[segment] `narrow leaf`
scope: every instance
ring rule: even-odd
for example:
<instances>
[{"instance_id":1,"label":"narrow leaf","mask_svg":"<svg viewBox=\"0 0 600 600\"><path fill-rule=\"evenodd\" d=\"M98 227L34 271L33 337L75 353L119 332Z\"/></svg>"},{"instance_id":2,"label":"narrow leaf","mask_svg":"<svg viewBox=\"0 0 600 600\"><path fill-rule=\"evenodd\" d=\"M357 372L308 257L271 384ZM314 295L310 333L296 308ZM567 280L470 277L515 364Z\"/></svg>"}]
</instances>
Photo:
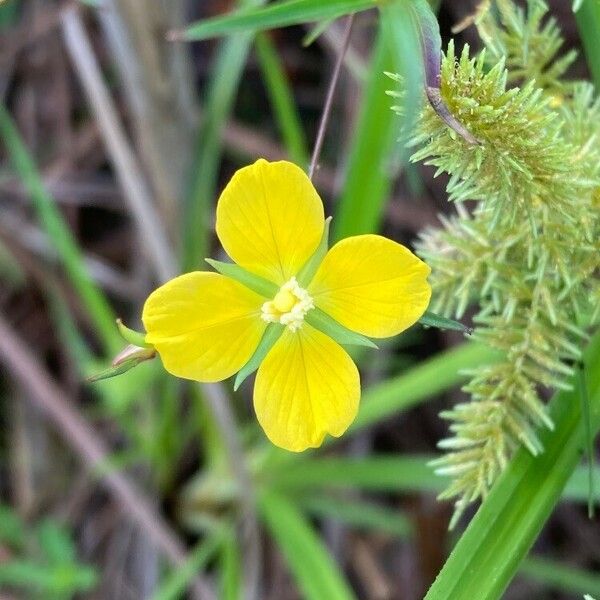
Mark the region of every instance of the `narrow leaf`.
<instances>
[{"instance_id":1,"label":"narrow leaf","mask_svg":"<svg viewBox=\"0 0 600 600\"><path fill-rule=\"evenodd\" d=\"M594 495L594 437L592 433L590 410L590 405L585 376L585 367L583 363L577 367L578 382L577 386L580 398L582 417L586 440L585 446L588 460L588 518L593 519L595 510Z\"/></svg>"},{"instance_id":2,"label":"narrow leaf","mask_svg":"<svg viewBox=\"0 0 600 600\"><path fill-rule=\"evenodd\" d=\"M0 103L0 134L4 141L14 167L30 196L40 224L45 230L82 302L85 307L108 354L116 352L121 342L114 326L115 318L109 303L103 293L92 280L87 270L83 256L72 233L52 198L47 191L35 163L5 106Z\"/></svg>"},{"instance_id":3,"label":"narrow leaf","mask_svg":"<svg viewBox=\"0 0 600 600\"><path fill-rule=\"evenodd\" d=\"M217 551L223 540L223 531L218 530L201 541L191 552L185 563L179 568L173 571L164 581L153 595L151 600L176 600L181 598L188 584L207 563Z\"/></svg>"},{"instance_id":4,"label":"narrow leaf","mask_svg":"<svg viewBox=\"0 0 600 600\"><path fill-rule=\"evenodd\" d=\"M349 345L364 346L377 349L377 345L368 338L350 330L340 324L324 312L317 308L315 308L307 313L305 317L306 322L327 335L340 344L345 345Z\"/></svg>"},{"instance_id":5,"label":"narrow leaf","mask_svg":"<svg viewBox=\"0 0 600 600\"><path fill-rule=\"evenodd\" d=\"M379 29L368 68L368 76L363 88L360 110L357 122L352 129L352 137L346 162L346 175L340 199L337 205L332 236L335 241L354 235L376 232L380 225L391 190L394 167L394 154L403 121L391 111L391 102L385 91L390 86L383 75L383 71L398 70L399 66L394 58L393 45L390 39L391 32L381 24Z\"/></svg>"},{"instance_id":6,"label":"narrow leaf","mask_svg":"<svg viewBox=\"0 0 600 600\"><path fill-rule=\"evenodd\" d=\"M247 377L256 371L268 353L282 334L285 327L277 323L270 323L267 327L256 350L249 360L237 374L234 384L234 391L238 390L240 386Z\"/></svg>"},{"instance_id":7,"label":"narrow leaf","mask_svg":"<svg viewBox=\"0 0 600 600\"><path fill-rule=\"evenodd\" d=\"M219 44L211 66L211 71L204 103L203 121L198 134L195 156L190 171L192 178L189 192L186 198L183 227L184 236L182 270L186 272L195 269L200 259L208 253L210 239L213 203L216 193L223 148L223 132L233 110L235 99L253 40L253 32L248 32L222 40ZM266 0L238 0L237 5L248 11L264 4Z\"/></svg>"},{"instance_id":8,"label":"narrow leaf","mask_svg":"<svg viewBox=\"0 0 600 600\"><path fill-rule=\"evenodd\" d=\"M352 13L370 8L376 5L377 0L326 0L288 0L276 2L264 8L239 11L198 22L191 25L184 30L171 32L169 36L171 40L183 40L187 41L208 39L245 31L257 31L328 19L333 19Z\"/></svg>"},{"instance_id":9,"label":"narrow leaf","mask_svg":"<svg viewBox=\"0 0 600 600\"><path fill-rule=\"evenodd\" d=\"M300 506L308 512L318 517L325 517L340 521L358 530L369 530L400 538L405 538L412 535L412 523L404 514L395 509L370 502L331 496L310 495L312 496L302 497L298 500Z\"/></svg>"},{"instance_id":10,"label":"narrow leaf","mask_svg":"<svg viewBox=\"0 0 600 600\"><path fill-rule=\"evenodd\" d=\"M205 261L220 273L237 281L253 291L267 298L272 298L278 293L278 287L269 281L248 271L234 263L227 263L207 258Z\"/></svg>"},{"instance_id":11,"label":"narrow leaf","mask_svg":"<svg viewBox=\"0 0 600 600\"><path fill-rule=\"evenodd\" d=\"M297 278L298 283L303 287L307 287L313 278L328 250L330 222L332 218L328 217L325 221L323 234L318 247L313 254L299 272Z\"/></svg>"},{"instance_id":12,"label":"narrow leaf","mask_svg":"<svg viewBox=\"0 0 600 600\"><path fill-rule=\"evenodd\" d=\"M290 160L304 168L308 165L309 155L301 118L296 107L291 87L278 54L273 43L267 34L262 33L256 36L256 51L263 77L276 121L283 138Z\"/></svg>"},{"instance_id":13,"label":"narrow leaf","mask_svg":"<svg viewBox=\"0 0 600 600\"><path fill-rule=\"evenodd\" d=\"M441 329L452 330L459 331L470 335L474 329L468 327L457 321L437 315L427 310L419 320L419 323L428 327L433 327Z\"/></svg>"},{"instance_id":14,"label":"narrow leaf","mask_svg":"<svg viewBox=\"0 0 600 600\"><path fill-rule=\"evenodd\" d=\"M320 539L298 510L283 496L271 491L264 491L259 498L259 509L268 529L280 548L302 592L302 597L308 600L352 600L354 596L347 582Z\"/></svg>"}]
</instances>

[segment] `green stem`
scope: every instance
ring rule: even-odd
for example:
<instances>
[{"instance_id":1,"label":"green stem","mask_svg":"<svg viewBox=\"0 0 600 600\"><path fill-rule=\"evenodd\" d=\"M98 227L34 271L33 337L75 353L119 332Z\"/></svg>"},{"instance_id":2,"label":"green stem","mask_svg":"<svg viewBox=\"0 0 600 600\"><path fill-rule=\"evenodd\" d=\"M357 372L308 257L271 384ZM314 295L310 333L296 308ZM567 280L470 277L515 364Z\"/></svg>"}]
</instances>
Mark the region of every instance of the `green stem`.
<instances>
[{"instance_id":1,"label":"green stem","mask_svg":"<svg viewBox=\"0 0 600 600\"><path fill-rule=\"evenodd\" d=\"M581 6L575 15L590 72L597 89L600 89L600 3L596 0L584 0Z\"/></svg>"}]
</instances>

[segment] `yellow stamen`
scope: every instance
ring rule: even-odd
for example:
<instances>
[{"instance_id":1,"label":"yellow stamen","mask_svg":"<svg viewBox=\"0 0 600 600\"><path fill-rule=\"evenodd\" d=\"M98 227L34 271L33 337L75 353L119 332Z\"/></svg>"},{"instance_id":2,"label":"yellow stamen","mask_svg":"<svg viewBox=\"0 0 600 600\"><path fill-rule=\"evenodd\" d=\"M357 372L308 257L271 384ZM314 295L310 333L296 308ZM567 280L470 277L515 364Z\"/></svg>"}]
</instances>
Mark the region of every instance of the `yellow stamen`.
<instances>
[{"instance_id":1,"label":"yellow stamen","mask_svg":"<svg viewBox=\"0 0 600 600\"><path fill-rule=\"evenodd\" d=\"M262 307L262 319L268 322L273 322L285 325L292 331L299 329L303 322L306 313L314 307L313 300L306 290L300 287L295 277L292 277L278 292L272 301L265 302Z\"/></svg>"}]
</instances>

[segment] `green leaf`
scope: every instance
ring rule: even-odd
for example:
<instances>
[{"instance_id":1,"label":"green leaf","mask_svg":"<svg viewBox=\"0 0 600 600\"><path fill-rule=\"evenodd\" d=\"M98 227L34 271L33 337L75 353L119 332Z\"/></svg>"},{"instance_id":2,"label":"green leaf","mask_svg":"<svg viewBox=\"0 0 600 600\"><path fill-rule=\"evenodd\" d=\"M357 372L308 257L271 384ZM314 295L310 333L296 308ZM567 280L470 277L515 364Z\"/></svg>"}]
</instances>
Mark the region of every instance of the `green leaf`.
<instances>
[{"instance_id":1,"label":"green leaf","mask_svg":"<svg viewBox=\"0 0 600 600\"><path fill-rule=\"evenodd\" d=\"M323 235L317 248L313 254L299 272L297 276L297 280L300 286L305 287L311 282L328 250L330 222L332 218L328 217L325 221Z\"/></svg>"},{"instance_id":2,"label":"green leaf","mask_svg":"<svg viewBox=\"0 0 600 600\"><path fill-rule=\"evenodd\" d=\"M256 31L336 18L373 7L377 4L377 0L326 0L288 0L273 3L264 8L239 11L198 22L191 25L181 32L173 32L170 38L189 41L208 39L245 31Z\"/></svg>"},{"instance_id":3,"label":"green leaf","mask_svg":"<svg viewBox=\"0 0 600 600\"><path fill-rule=\"evenodd\" d=\"M335 490L350 489L365 491L392 492L428 492L438 494L447 486L447 479L435 474L430 464L433 456L413 456L376 454L365 458L327 457L313 457L285 462L281 465L272 466L266 475L270 484L278 489L295 491L322 488ZM589 490L588 483L588 468L578 466L573 472L562 493L562 500L584 503L588 501ZM600 506L600 490L594 490L594 503ZM600 469L596 468L595 475L600 477Z\"/></svg>"},{"instance_id":4,"label":"green leaf","mask_svg":"<svg viewBox=\"0 0 600 600\"><path fill-rule=\"evenodd\" d=\"M298 460L279 469L271 471L272 485L285 490L309 489L319 487L330 489L352 488L362 490L393 491L427 491L438 494L447 480L436 475L428 464L432 457L426 456L373 455L365 458L326 457L322 458L313 457L307 460Z\"/></svg>"},{"instance_id":5,"label":"green leaf","mask_svg":"<svg viewBox=\"0 0 600 600\"><path fill-rule=\"evenodd\" d=\"M67 532L54 521L46 519L40 524L37 530L37 535L40 546L49 563L71 563L75 561L76 557L76 553L74 545Z\"/></svg>"},{"instance_id":6,"label":"green leaf","mask_svg":"<svg viewBox=\"0 0 600 600\"><path fill-rule=\"evenodd\" d=\"M307 313L305 317L305 321L330 337L335 341L342 345L349 345L364 346L372 348L377 348L376 344L366 337L354 332L340 324L320 309L314 308Z\"/></svg>"},{"instance_id":7,"label":"green leaf","mask_svg":"<svg viewBox=\"0 0 600 600\"><path fill-rule=\"evenodd\" d=\"M259 510L267 528L279 546L305 599L308 600L351 600L355 597L344 577L319 538L298 510L283 496L272 491L263 491L259 498Z\"/></svg>"},{"instance_id":8,"label":"green leaf","mask_svg":"<svg viewBox=\"0 0 600 600\"><path fill-rule=\"evenodd\" d=\"M17 548L21 548L25 542L25 527L22 520L14 510L7 506L0 504L0 543L8 545Z\"/></svg>"},{"instance_id":9,"label":"green leaf","mask_svg":"<svg viewBox=\"0 0 600 600\"><path fill-rule=\"evenodd\" d=\"M183 227L184 237L182 268L184 272L197 268L198 261L208 254L212 216L212 208L216 193L222 150L223 131L230 117L253 39L253 33L245 33L224 39L219 45L211 69L211 73L204 105L203 121L199 131L196 151L191 170L192 179L185 206ZM246 8L261 6L266 0L238 0L237 4Z\"/></svg>"},{"instance_id":10,"label":"green leaf","mask_svg":"<svg viewBox=\"0 0 600 600\"><path fill-rule=\"evenodd\" d=\"M268 92L276 121L282 136L291 161L304 168L308 165L309 155L301 118L296 107L291 87L273 43L267 34L259 34L256 38L255 46L264 81Z\"/></svg>"},{"instance_id":11,"label":"green leaf","mask_svg":"<svg viewBox=\"0 0 600 600\"><path fill-rule=\"evenodd\" d=\"M189 583L205 566L217 551L223 540L223 531L217 530L201 541L190 553L188 558L182 567L172 571L162 582L152 597L152 600L177 600L181 597Z\"/></svg>"},{"instance_id":12,"label":"green leaf","mask_svg":"<svg viewBox=\"0 0 600 600\"><path fill-rule=\"evenodd\" d=\"M427 310L419 320L419 323L428 327L433 327L441 329L460 331L467 334L471 334L473 330L459 322L448 318L437 315Z\"/></svg>"},{"instance_id":13,"label":"green leaf","mask_svg":"<svg viewBox=\"0 0 600 600\"><path fill-rule=\"evenodd\" d=\"M302 41L302 47L308 47L314 43L332 24L336 19L328 19L323 21L319 22L312 27L304 37Z\"/></svg>"},{"instance_id":14,"label":"green leaf","mask_svg":"<svg viewBox=\"0 0 600 600\"><path fill-rule=\"evenodd\" d=\"M592 433L589 398L586 383L584 364L577 365L577 389L579 393L580 402L585 434L585 445L588 462L588 518L593 520L595 511L594 494L594 459L595 455L594 446L594 437Z\"/></svg>"},{"instance_id":15,"label":"green leaf","mask_svg":"<svg viewBox=\"0 0 600 600\"><path fill-rule=\"evenodd\" d=\"M342 497L312 495L305 497L300 497L297 502L302 508L314 516L329 518L340 521L356 529L373 531L400 538L405 538L412 535L412 523L406 516L395 509L370 502L350 499Z\"/></svg>"},{"instance_id":16,"label":"green leaf","mask_svg":"<svg viewBox=\"0 0 600 600\"><path fill-rule=\"evenodd\" d=\"M520 574L530 579L543 584L547 587L564 591L568 593L577 593L582 594L590 592L596 595L600 595L600 577L597 572L590 572L570 566L562 564L560 562L539 557L530 557L525 560L521 566L520 570Z\"/></svg>"},{"instance_id":17,"label":"green leaf","mask_svg":"<svg viewBox=\"0 0 600 600\"><path fill-rule=\"evenodd\" d=\"M248 361L237 374L234 384L234 391L238 390L240 386L247 377L257 370L268 353L282 334L286 326L275 323L270 323L267 327L256 350Z\"/></svg>"},{"instance_id":18,"label":"green leaf","mask_svg":"<svg viewBox=\"0 0 600 600\"><path fill-rule=\"evenodd\" d=\"M336 207L335 218L333 226L333 237L336 241L349 236L378 231L391 190L394 152L402 124L401 119L392 112L390 98L385 94L389 84L382 73L397 68L389 36L391 32L380 25L368 70L368 77L364 85L359 115L356 125L352 129L352 137L346 169L346 176L341 196Z\"/></svg>"},{"instance_id":19,"label":"green leaf","mask_svg":"<svg viewBox=\"0 0 600 600\"><path fill-rule=\"evenodd\" d=\"M239 540L236 535L236 531L232 528L227 534L222 545L221 556L220 580L221 592L219 598L222 600L242 600L243 596L242 591L242 571Z\"/></svg>"},{"instance_id":20,"label":"green leaf","mask_svg":"<svg viewBox=\"0 0 600 600\"><path fill-rule=\"evenodd\" d=\"M600 87L600 2L597 0L582 0L575 14L589 69L596 87Z\"/></svg>"},{"instance_id":21,"label":"green leaf","mask_svg":"<svg viewBox=\"0 0 600 600\"><path fill-rule=\"evenodd\" d=\"M500 598L537 536L559 498L585 447L585 432L577 390L558 392L550 404L550 415L555 425L554 431L544 430L539 432L540 439L546 451L534 458L526 449L521 448L494 486L457 544L427 595L426 600L471 600L475 597L482 600L492 600ZM600 425L600 334L596 334L585 355L587 387L590 399L591 421L594 432Z\"/></svg>"},{"instance_id":22,"label":"green leaf","mask_svg":"<svg viewBox=\"0 0 600 600\"><path fill-rule=\"evenodd\" d=\"M205 261L220 273L237 281L253 291L266 298L273 298L279 290L277 286L269 281L248 271L236 264L223 262L207 258Z\"/></svg>"},{"instance_id":23,"label":"green leaf","mask_svg":"<svg viewBox=\"0 0 600 600\"><path fill-rule=\"evenodd\" d=\"M103 343L107 354L115 354L122 343L115 327L115 316L105 296L92 280L86 268L82 254L71 231L56 206L54 201L45 188L39 172L10 115L4 105L0 103L0 134L4 141L12 162L30 197L40 223L45 230L65 269L73 285L89 315L96 331Z\"/></svg>"},{"instance_id":24,"label":"green leaf","mask_svg":"<svg viewBox=\"0 0 600 600\"><path fill-rule=\"evenodd\" d=\"M459 384L466 380L465 370L494 363L501 357L500 353L482 344L468 343L439 354L404 373L369 388L364 392L357 418L351 428L356 430L382 420L397 412L413 407L422 401Z\"/></svg>"}]
</instances>

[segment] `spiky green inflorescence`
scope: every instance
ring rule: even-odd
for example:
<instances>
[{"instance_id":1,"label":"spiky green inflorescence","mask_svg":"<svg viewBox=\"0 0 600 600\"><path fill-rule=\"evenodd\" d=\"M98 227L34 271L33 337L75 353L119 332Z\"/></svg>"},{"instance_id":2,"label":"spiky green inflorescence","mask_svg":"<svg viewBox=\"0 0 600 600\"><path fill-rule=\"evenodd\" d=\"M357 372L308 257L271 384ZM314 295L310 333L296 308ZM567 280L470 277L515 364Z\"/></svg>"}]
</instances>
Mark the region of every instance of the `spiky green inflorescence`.
<instances>
[{"instance_id":1,"label":"spiky green inflorescence","mask_svg":"<svg viewBox=\"0 0 600 600\"><path fill-rule=\"evenodd\" d=\"M482 13L477 22L478 31L488 50L488 59L496 61L505 56L509 84L519 84L524 81L535 81L536 85L552 93L560 93L570 86L569 82L565 82L562 77L578 55L573 49L562 56L558 55L563 45L563 39L556 21L553 17L545 19L548 11L547 5L542 0L528 0L526 11L516 5L510 0L496 0L495 4L499 13L499 21L489 10Z\"/></svg>"},{"instance_id":2,"label":"spiky green inflorescence","mask_svg":"<svg viewBox=\"0 0 600 600\"><path fill-rule=\"evenodd\" d=\"M562 75L570 58L559 61L561 68L549 66L550 58L560 46L555 25L543 25L544 3L531 0L526 17L505 0L499 0L503 25L492 21L491 12L483 19L484 32L494 31L497 44L472 59L467 46L457 60L452 42L443 60L441 79L442 96L453 114L481 142L471 146L446 126L429 107L424 107L412 145L419 147L411 159L437 167L437 173L449 173L448 194L457 207L457 215L442 219L442 228L424 231L417 250L432 268L432 311L460 319L470 305L478 307L475 336L501 351L503 357L498 363L473 371L466 389L472 400L441 414L450 421L452 436L439 444L448 453L434 463L438 473L451 476L453 481L441 497L457 499L454 523L468 504L484 496L519 444L534 454L544 451L535 431L540 427L553 428L542 399L543 391L570 387L574 361L579 361L588 331L600 318L600 107L591 85L584 83L564 85L555 78ZM524 51L523 46L535 39L539 51ZM489 68L490 52L498 58ZM522 87L509 87L518 81Z\"/></svg>"}]
</instances>

